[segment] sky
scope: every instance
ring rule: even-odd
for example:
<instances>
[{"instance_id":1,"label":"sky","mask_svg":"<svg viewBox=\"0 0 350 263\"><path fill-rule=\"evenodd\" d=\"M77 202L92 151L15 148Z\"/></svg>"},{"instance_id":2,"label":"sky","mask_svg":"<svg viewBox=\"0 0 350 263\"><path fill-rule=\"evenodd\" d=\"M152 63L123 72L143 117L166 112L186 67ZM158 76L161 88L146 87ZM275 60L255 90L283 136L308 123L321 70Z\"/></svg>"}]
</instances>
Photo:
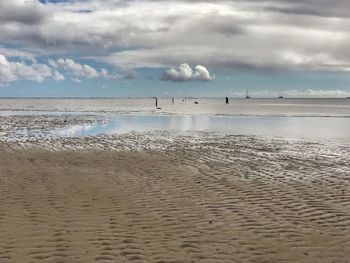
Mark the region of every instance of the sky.
<instances>
[{"instance_id":1,"label":"sky","mask_svg":"<svg viewBox=\"0 0 350 263\"><path fill-rule=\"evenodd\" d=\"M210 0L10 0L0 0L0 97L149 97L153 96L244 97L246 89L253 97L350 97L350 0L344 0Z\"/></svg>"}]
</instances>

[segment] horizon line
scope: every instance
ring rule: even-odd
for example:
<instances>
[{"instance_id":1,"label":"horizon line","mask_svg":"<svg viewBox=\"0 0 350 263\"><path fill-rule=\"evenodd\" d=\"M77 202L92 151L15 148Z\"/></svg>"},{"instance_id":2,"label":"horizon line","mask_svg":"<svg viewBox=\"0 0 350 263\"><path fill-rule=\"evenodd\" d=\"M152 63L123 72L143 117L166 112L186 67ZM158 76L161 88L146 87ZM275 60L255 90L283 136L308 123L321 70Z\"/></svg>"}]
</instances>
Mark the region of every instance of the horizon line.
<instances>
[{"instance_id":1,"label":"horizon line","mask_svg":"<svg viewBox=\"0 0 350 263\"><path fill-rule=\"evenodd\" d=\"M0 99L151 99L156 97L158 98L169 99L173 98L178 99L188 98L199 99L225 99L223 98L227 97L230 99L248 99L245 97L235 97L223 96L207 97L185 96L155 96L139 97L135 96L135 97L130 96L126 97L112 97L94 96L90 97L68 96L70 97L60 96L55 97L49 96L32 96L34 97L26 96L0 96ZM350 99L350 97L349 96L341 97L288 97L283 96L279 97L251 97L247 100L252 99L276 99L280 100L287 99Z\"/></svg>"}]
</instances>

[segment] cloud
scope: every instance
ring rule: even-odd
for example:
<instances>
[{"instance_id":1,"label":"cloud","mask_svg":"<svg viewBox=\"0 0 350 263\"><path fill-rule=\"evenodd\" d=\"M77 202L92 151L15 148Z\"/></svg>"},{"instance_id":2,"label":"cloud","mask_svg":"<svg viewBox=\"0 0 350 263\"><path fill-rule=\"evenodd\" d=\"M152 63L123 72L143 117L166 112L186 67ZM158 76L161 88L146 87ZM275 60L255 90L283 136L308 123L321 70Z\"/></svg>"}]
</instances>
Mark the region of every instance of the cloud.
<instances>
[{"instance_id":1,"label":"cloud","mask_svg":"<svg viewBox=\"0 0 350 263\"><path fill-rule=\"evenodd\" d=\"M194 81L211 81L215 79L215 75L211 75L208 70L204 66L198 65L195 67L195 71L194 72L188 64L184 63L180 65L178 69L171 68L164 72L161 78L162 80L169 81L177 82Z\"/></svg>"},{"instance_id":2,"label":"cloud","mask_svg":"<svg viewBox=\"0 0 350 263\"><path fill-rule=\"evenodd\" d=\"M99 76L99 73L92 67L88 65L78 63L71 59L65 58L67 59L61 58L58 59L58 60L50 64L57 66L55 67L60 67L71 73L72 75L76 77L95 78Z\"/></svg>"},{"instance_id":3,"label":"cloud","mask_svg":"<svg viewBox=\"0 0 350 263\"><path fill-rule=\"evenodd\" d=\"M345 97L350 96L350 92L338 89L334 90L312 89L307 89L305 90L292 90L282 91L283 95L290 97Z\"/></svg>"},{"instance_id":4,"label":"cloud","mask_svg":"<svg viewBox=\"0 0 350 263\"><path fill-rule=\"evenodd\" d=\"M126 79L130 79L128 80L134 79L138 76L137 72L131 69L127 69L129 70L124 70L122 73L121 78Z\"/></svg>"},{"instance_id":5,"label":"cloud","mask_svg":"<svg viewBox=\"0 0 350 263\"><path fill-rule=\"evenodd\" d=\"M350 92L348 91L337 89L301 89L299 90L293 89L291 90L278 91L266 90L253 90L249 91L249 95L254 98L276 98L280 96L287 98L344 98L350 96ZM246 94L245 90L230 92L230 96L240 98L244 98Z\"/></svg>"},{"instance_id":6,"label":"cloud","mask_svg":"<svg viewBox=\"0 0 350 263\"><path fill-rule=\"evenodd\" d=\"M99 72L96 69L89 65L85 64L81 64L69 58L60 58L56 60L50 59L49 59L48 63L54 68L58 69L62 69L66 71L66 73L70 75L72 80L76 81L80 78L85 78L89 79L94 78L117 79L119 78L119 75L111 74L105 68L101 68Z\"/></svg>"},{"instance_id":7,"label":"cloud","mask_svg":"<svg viewBox=\"0 0 350 263\"><path fill-rule=\"evenodd\" d=\"M307 15L325 17L342 17L347 18L348 14L347 10L350 8L350 4L348 0L337 0L333 1L323 0L306 0L302 1L284 0L276 0L274 1L267 1L267 5L265 5L265 9L275 12L282 13L300 15Z\"/></svg>"},{"instance_id":8,"label":"cloud","mask_svg":"<svg viewBox=\"0 0 350 263\"><path fill-rule=\"evenodd\" d=\"M47 18L49 14L48 10L43 9L39 3L40 2L34 1L14 0L8 1L0 0L0 22L5 23L17 23L27 25L36 25L41 23Z\"/></svg>"},{"instance_id":9,"label":"cloud","mask_svg":"<svg viewBox=\"0 0 350 263\"><path fill-rule=\"evenodd\" d=\"M217 1L171 0L162 1L152 0L91 0L83 1L53 0L49 1L25 0L16 0L8 1L0 0L0 45L8 45L42 54L51 54L62 57L71 57L75 54L105 62L120 68L155 67L161 68L181 64L184 60L191 65L203 64L213 69L226 69L263 70L269 69L343 71L349 71L350 67L350 26L348 15L350 0L306 0L302 1L286 0L257 0ZM84 76L92 77L99 73L85 67Z\"/></svg>"},{"instance_id":10,"label":"cloud","mask_svg":"<svg viewBox=\"0 0 350 263\"><path fill-rule=\"evenodd\" d=\"M69 58L60 58L56 60L49 59L48 64L42 63L37 63L35 58L28 60L20 60L21 57L17 57L13 56L14 61L7 58L8 57L0 53L0 84L8 83L21 80L27 80L39 82L43 82L44 80L51 79L57 81L62 81L66 79L67 74L70 78L70 79L76 82L80 82L82 78L89 79L93 78L116 79L122 79L118 74L112 74L107 70L103 68L98 71L90 65L85 64L81 64ZM16 52L12 53L8 52L10 55L21 54ZM66 74L65 75L61 73L62 71Z\"/></svg>"},{"instance_id":11,"label":"cloud","mask_svg":"<svg viewBox=\"0 0 350 263\"><path fill-rule=\"evenodd\" d=\"M193 78L194 80L207 81L211 81L215 79L215 75L211 75L208 70L204 66L198 65L195 68L195 73L194 71Z\"/></svg>"},{"instance_id":12,"label":"cloud","mask_svg":"<svg viewBox=\"0 0 350 263\"><path fill-rule=\"evenodd\" d=\"M0 53L8 58L18 58L32 62L36 62L35 56L37 55L30 52L13 49L6 48L0 45Z\"/></svg>"},{"instance_id":13,"label":"cloud","mask_svg":"<svg viewBox=\"0 0 350 263\"><path fill-rule=\"evenodd\" d=\"M11 82L19 80L29 80L39 82L41 82L48 78L53 77L57 78L57 80L62 79L58 72L53 72L51 68L47 64L34 63L28 64L25 62L12 62L8 60L5 56L0 54L0 82Z\"/></svg>"},{"instance_id":14,"label":"cloud","mask_svg":"<svg viewBox=\"0 0 350 263\"><path fill-rule=\"evenodd\" d=\"M54 69L52 78L57 81L62 81L66 79L64 75L63 75L59 72L56 70L55 71Z\"/></svg>"}]
</instances>

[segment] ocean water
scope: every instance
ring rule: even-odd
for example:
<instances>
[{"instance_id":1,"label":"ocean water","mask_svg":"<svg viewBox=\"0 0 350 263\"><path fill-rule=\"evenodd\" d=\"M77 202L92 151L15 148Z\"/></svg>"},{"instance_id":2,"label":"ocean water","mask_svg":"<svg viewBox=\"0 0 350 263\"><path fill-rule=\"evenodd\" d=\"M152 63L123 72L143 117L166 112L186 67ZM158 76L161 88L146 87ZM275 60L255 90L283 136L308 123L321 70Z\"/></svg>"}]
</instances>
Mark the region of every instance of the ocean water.
<instances>
[{"instance_id":1,"label":"ocean water","mask_svg":"<svg viewBox=\"0 0 350 263\"><path fill-rule=\"evenodd\" d=\"M101 112L155 114L188 114L244 116L282 116L335 117L350 117L350 99L230 99L230 104L226 105L224 98L220 99L191 99L175 98L175 103L172 104L171 98L158 98L158 105L159 109L155 109L155 100L150 97L145 99L0 99L0 112L13 111L30 111L73 112ZM198 104L194 104L195 100Z\"/></svg>"},{"instance_id":2,"label":"ocean water","mask_svg":"<svg viewBox=\"0 0 350 263\"><path fill-rule=\"evenodd\" d=\"M155 99L0 99L0 116L22 116L28 115L34 118L38 115L62 115L66 114L79 115L93 115L105 121L86 124L72 123L64 127L48 129L49 121L43 126L47 127L43 133L58 137L70 137L93 136L104 134L121 134L131 132L165 131L177 133L200 132L211 132L235 135L253 135L274 138L299 139L311 141L331 141L350 142L350 99L231 99L230 104L226 105L224 99L190 99L174 98L176 103L172 104L171 98L162 98L157 100L159 109L155 109ZM35 136L42 131L38 128L31 130L29 126L20 136L28 135ZM18 127L13 127L13 130L18 130Z\"/></svg>"},{"instance_id":3,"label":"ocean water","mask_svg":"<svg viewBox=\"0 0 350 263\"><path fill-rule=\"evenodd\" d=\"M329 141L350 142L350 118L336 117L282 117L260 116L221 116L199 115L147 115L109 114L98 118L105 118L105 122L88 125L75 125L54 131L55 135L76 137L85 136L94 136L102 134L122 134L130 132L166 131L178 134L183 134L191 132L212 132L231 135L235 135L262 136L272 138L276 138L295 139L313 141Z\"/></svg>"}]
</instances>

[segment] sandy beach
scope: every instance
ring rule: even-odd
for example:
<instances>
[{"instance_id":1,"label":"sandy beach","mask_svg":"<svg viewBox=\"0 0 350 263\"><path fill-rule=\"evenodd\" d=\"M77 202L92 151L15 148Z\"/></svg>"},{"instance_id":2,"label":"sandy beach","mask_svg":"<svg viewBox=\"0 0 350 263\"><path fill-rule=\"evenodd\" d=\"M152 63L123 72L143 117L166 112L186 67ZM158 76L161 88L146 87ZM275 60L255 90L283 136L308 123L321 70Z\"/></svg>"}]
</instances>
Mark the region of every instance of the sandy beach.
<instances>
[{"instance_id":1,"label":"sandy beach","mask_svg":"<svg viewBox=\"0 0 350 263\"><path fill-rule=\"evenodd\" d=\"M17 142L2 142L0 148L0 262L337 262L350 262L350 214L349 167L350 155L349 146L327 145L297 141L271 140L246 136L221 136L204 134L196 136L176 136L131 134L106 138L81 138L49 143L54 148L48 148L46 143L26 143L25 147Z\"/></svg>"},{"instance_id":2,"label":"sandy beach","mask_svg":"<svg viewBox=\"0 0 350 263\"><path fill-rule=\"evenodd\" d=\"M214 0L0 0L0 263L350 263L350 0Z\"/></svg>"}]
</instances>

